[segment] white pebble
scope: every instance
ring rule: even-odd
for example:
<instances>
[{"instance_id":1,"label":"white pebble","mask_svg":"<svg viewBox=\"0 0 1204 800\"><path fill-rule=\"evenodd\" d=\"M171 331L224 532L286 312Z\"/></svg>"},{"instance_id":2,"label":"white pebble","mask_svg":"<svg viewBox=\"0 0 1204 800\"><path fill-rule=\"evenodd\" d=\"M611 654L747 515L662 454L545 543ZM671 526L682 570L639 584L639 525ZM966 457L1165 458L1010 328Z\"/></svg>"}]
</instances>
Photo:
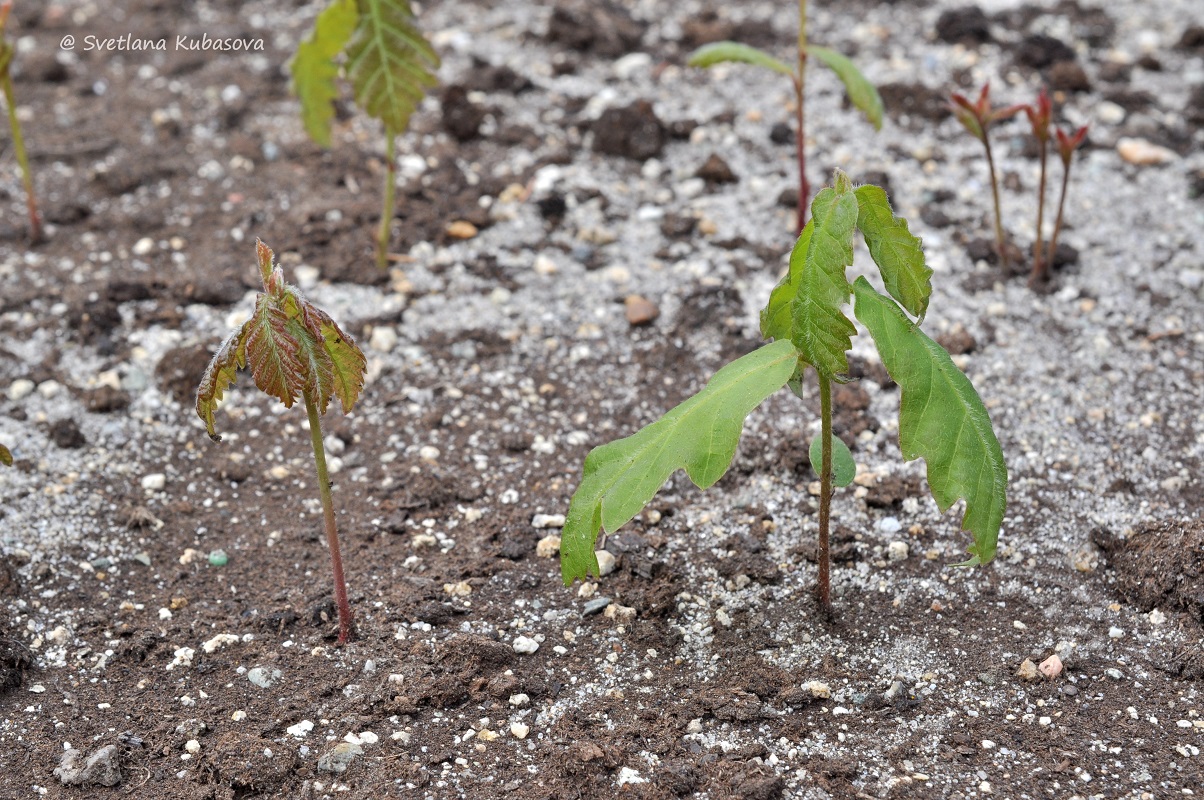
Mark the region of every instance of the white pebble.
<instances>
[{"instance_id":1,"label":"white pebble","mask_svg":"<svg viewBox=\"0 0 1204 800\"><path fill-rule=\"evenodd\" d=\"M297 738L303 738L313 729L314 725L312 721L305 719L285 729L287 733Z\"/></svg>"},{"instance_id":2,"label":"white pebble","mask_svg":"<svg viewBox=\"0 0 1204 800\"><path fill-rule=\"evenodd\" d=\"M143 256L147 255L153 251L155 247L155 241L149 237L143 237L135 243L132 249L132 254L139 256Z\"/></svg>"},{"instance_id":3,"label":"white pebble","mask_svg":"<svg viewBox=\"0 0 1204 800\"><path fill-rule=\"evenodd\" d=\"M538 542L536 552L537 556L543 558L550 558L556 556L559 552L561 544L561 538L559 535L551 534L544 537Z\"/></svg>"},{"instance_id":4,"label":"white pebble","mask_svg":"<svg viewBox=\"0 0 1204 800\"><path fill-rule=\"evenodd\" d=\"M185 750L189 753L194 755L200 752L201 747L199 741L195 739L190 739L185 745Z\"/></svg>"},{"instance_id":5,"label":"white pebble","mask_svg":"<svg viewBox=\"0 0 1204 800\"><path fill-rule=\"evenodd\" d=\"M152 473L144 476L141 480L141 486L144 490L153 491L159 491L164 489L166 484L166 476L162 473Z\"/></svg>"},{"instance_id":6,"label":"white pebble","mask_svg":"<svg viewBox=\"0 0 1204 800\"><path fill-rule=\"evenodd\" d=\"M510 726L510 733L517 739L522 740L526 738L530 730L529 726L520 722L513 722Z\"/></svg>"},{"instance_id":7,"label":"white pebble","mask_svg":"<svg viewBox=\"0 0 1204 800\"><path fill-rule=\"evenodd\" d=\"M441 453L438 448L430 445L421 447L418 454L420 458L426 461L434 461L438 459Z\"/></svg>"},{"instance_id":8,"label":"white pebble","mask_svg":"<svg viewBox=\"0 0 1204 800\"><path fill-rule=\"evenodd\" d=\"M909 547L906 542L898 541L891 541L888 546L888 560L894 562L906 560L909 555Z\"/></svg>"},{"instance_id":9,"label":"white pebble","mask_svg":"<svg viewBox=\"0 0 1204 800\"><path fill-rule=\"evenodd\" d=\"M1148 614L1149 621L1154 625L1161 625L1165 623L1167 619L1165 613L1158 609L1154 609Z\"/></svg>"},{"instance_id":10,"label":"white pebble","mask_svg":"<svg viewBox=\"0 0 1204 800\"><path fill-rule=\"evenodd\" d=\"M565 523L565 515L561 514L537 514L533 516L531 523L533 528L540 529L552 528L559 529L563 527Z\"/></svg>"},{"instance_id":11,"label":"white pebble","mask_svg":"<svg viewBox=\"0 0 1204 800\"><path fill-rule=\"evenodd\" d=\"M615 559L614 555L604 550L594 552L598 562L600 577L611 574L615 568Z\"/></svg>"},{"instance_id":12,"label":"white pebble","mask_svg":"<svg viewBox=\"0 0 1204 800\"><path fill-rule=\"evenodd\" d=\"M369 346L374 350L384 353L392 351L398 342L398 337L396 332L391 326L375 326L369 339Z\"/></svg>"},{"instance_id":13,"label":"white pebble","mask_svg":"<svg viewBox=\"0 0 1204 800\"><path fill-rule=\"evenodd\" d=\"M35 384L31 381L26 379L19 379L12 382L7 391L8 398L14 402L22 400L33 392L35 388Z\"/></svg>"},{"instance_id":14,"label":"white pebble","mask_svg":"<svg viewBox=\"0 0 1204 800\"><path fill-rule=\"evenodd\" d=\"M1129 163L1141 166L1151 166L1165 164L1179 159L1178 154L1168 148L1156 145L1146 140L1126 137L1119 140L1117 144L1117 151L1123 160Z\"/></svg>"},{"instance_id":15,"label":"white pebble","mask_svg":"<svg viewBox=\"0 0 1204 800\"><path fill-rule=\"evenodd\" d=\"M539 649L539 643L530 637L523 636L517 636L514 640L512 645L515 652L521 654L531 654L535 652Z\"/></svg>"},{"instance_id":16,"label":"white pebble","mask_svg":"<svg viewBox=\"0 0 1204 800\"><path fill-rule=\"evenodd\" d=\"M1108 634L1110 638L1115 639L1120 639L1125 635L1124 630L1118 627L1114 626L1109 629Z\"/></svg>"},{"instance_id":17,"label":"white pebble","mask_svg":"<svg viewBox=\"0 0 1204 800\"><path fill-rule=\"evenodd\" d=\"M511 706L518 707L524 707L530 704L530 699L528 695L524 693L518 693L511 695L508 701Z\"/></svg>"}]
</instances>

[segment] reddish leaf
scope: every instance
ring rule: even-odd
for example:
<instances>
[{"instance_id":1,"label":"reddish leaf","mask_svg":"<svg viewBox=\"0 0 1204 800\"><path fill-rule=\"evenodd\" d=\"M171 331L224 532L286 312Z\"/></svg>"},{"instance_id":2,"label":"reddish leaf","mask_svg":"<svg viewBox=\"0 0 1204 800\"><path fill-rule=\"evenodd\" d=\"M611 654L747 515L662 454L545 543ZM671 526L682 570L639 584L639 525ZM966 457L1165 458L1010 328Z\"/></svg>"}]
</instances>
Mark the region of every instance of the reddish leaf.
<instances>
[{"instance_id":1,"label":"reddish leaf","mask_svg":"<svg viewBox=\"0 0 1204 800\"><path fill-rule=\"evenodd\" d=\"M325 348L331 359L334 369L334 395L338 397L345 413L349 412L358 400L364 385L364 375L366 368L366 358L352 337L343 332L330 316L321 310L313 307L322 323L320 327Z\"/></svg>"},{"instance_id":2,"label":"reddish leaf","mask_svg":"<svg viewBox=\"0 0 1204 800\"><path fill-rule=\"evenodd\" d=\"M246 340L246 363L250 366L256 386L266 393L279 399L288 407L292 406L298 395L304 391L305 385L299 354L301 345L288 329L289 317L266 295L260 294L257 299L255 313L249 324L250 330Z\"/></svg>"},{"instance_id":3,"label":"reddish leaf","mask_svg":"<svg viewBox=\"0 0 1204 800\"><path fill-rule=\"evenodd\" d=\"M203 375L196 397L196 412L206 424L208 435L215 441L220 441L221 437L216 434L214 413L227 388L235 382L237 370L246 366L246 344L251 325L250 320L228 337L215 354Z\"/></svg>"}]
</instances>

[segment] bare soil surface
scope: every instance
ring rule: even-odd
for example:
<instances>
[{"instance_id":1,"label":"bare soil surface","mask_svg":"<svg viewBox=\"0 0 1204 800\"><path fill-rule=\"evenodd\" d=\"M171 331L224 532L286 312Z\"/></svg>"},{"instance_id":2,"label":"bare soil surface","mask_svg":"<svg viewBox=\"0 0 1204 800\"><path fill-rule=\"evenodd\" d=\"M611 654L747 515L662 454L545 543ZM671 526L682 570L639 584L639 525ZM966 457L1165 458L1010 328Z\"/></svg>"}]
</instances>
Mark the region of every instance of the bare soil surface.
<instances>
[{"instance_id":1,"label":"bare soil surface","mask_svg":"<svg viewBox=\"0 0 1204 800\"><path fill-rule=\"evenodd\" d=\"M704 495L677 474L641 516L605 542L616 569L598 581L564 588L550 551L589 448L633 432L699 388L721 364L759 345L756 319L793 243L794 152L788 81L745 67L692 71L684 58L699 43L733 37L790 58L796 17L789 2L425 2L419 19L443 57L442 88L423 105L402 145L393 268L377 272L371 250L384 167L379 129L343 101L330 152L306 140L285 67L319 4L17 2L14 80L50 236L42 245L26 244L23 193L6 138L0 153L0 436L17 461L0 479L0 798L594 798L1181 797L1204 791L1204 407L1204 203L1204 13L1195 0L1143 3L818 2L811 15L811 38L849 54L883 90L889 120L874 133L819 66L810 69L807 142L813 184L840 167L856 181L881 183L924 241L936 288L925 328L955 354L991 410L1012 483L998 560L981 570L950 569L966 550L958 510L938 514L919 463L902 464L897 443L898 394L864 335L855 342L856 381L838 391L836 431L853 449L860 476L835 499L834 617L813 601L816 501L805 447L818 430L818 401L779 393L751 416L731 473ZM323 418L359 640L340 648L306 421L239 382L217 415L222 444L210 443L191 407L196 384L216 344L252 309L255 237L273 246L290 277L362 342L370 379L354 413ZM1047 292L991 262L989 184L979 148L946 113L944 97L991 82L998 103L1032 101L1042 81L1054 87L1058 120L1092 129L1072 179L1061 263ZM1037 158L1022 118L997 129L1005 221L1023 252L1034 239ZM206 36L264 43L251 51L213 52L177 46ZM1064 668L1052 678L1030 670L1056 654Z\"/></svg>"}]
</instances>

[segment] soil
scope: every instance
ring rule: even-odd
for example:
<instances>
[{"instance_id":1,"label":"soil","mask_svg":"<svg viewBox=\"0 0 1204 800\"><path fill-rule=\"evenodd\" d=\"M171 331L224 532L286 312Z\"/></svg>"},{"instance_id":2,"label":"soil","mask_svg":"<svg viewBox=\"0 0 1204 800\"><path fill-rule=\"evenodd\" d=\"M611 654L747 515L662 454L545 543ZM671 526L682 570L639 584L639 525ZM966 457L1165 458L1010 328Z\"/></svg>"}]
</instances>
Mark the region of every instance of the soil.
<instances>
[{"instance_id":1,"label":"soil","mask_svg":"<svg viewBox=\"0 0 1204 800\"><path fill-rule=\"evenodd\" d=\"M0 475L0 798L596 798L1181 797L1204 788L1204 493L1202 133L1192 101L1204 84L1202 13L1196 0L1092 5L841 0L812 5L811 38L849 54L885 93L888 123L874 133L819 66L810 70L807 139L813 184L836 168L888 186L895 207L924 239L936 289L925 328L953 351L989 407L1010 468L1010 495L998 560L983 569L951 569L967 545L957 508L941 516L928 495L921 463L902 464L897 444L898 393L864 335L854 344L854 383L840 390L836 426L858 460L859 481L836 495L832 617L813 600L816 503L805 445L818 429L817 399L780 392L750 417L732 471L704 495L678 473L640 516L605 542L616 568L600 580L565 588L548 548L590 448L633 432L697 390L722 363L758 347L757 316L793 244L795 168L789 82L746 67L685 68L693 46L733 37L789 57L796 16L782 2L423 2L419 21L443 57L443 87L423 104L403 142L393 267L377 272L371 250L384 167L379 129L343 98L329 152L306 140L285 65L317 12L317 3L16 3L14 79L48 230L46 243L26 244L23 193L8 147L0 150L0 433L17 461ZM370 380L354 413L323 418L358 640L340 648L305 418L272 403L242 378L217 413L222 444L211 443L191 408L194 389L213 349L251 310L256 236L275 248L288 275L364 344ZM948 91L973 92L988 79L998 103L1027 102L1050 80L1061 125L1091 124L1090 143L1076 163L1054 283L1039 293L992 261L989 189L979 149L941 107ZM1037 160L1021 118L996 130L1006 224L1024 253L1034 237ZM215 53L176 48L176 36L263 40L263 50ZM86 38L167 39L166 50L86 49ZM1127 137L1163 147L1157 165L1126 163L1118 147ZM1057 654L1064 669L1049 679L1029 669Z\"/></svg>"}]
</instances>

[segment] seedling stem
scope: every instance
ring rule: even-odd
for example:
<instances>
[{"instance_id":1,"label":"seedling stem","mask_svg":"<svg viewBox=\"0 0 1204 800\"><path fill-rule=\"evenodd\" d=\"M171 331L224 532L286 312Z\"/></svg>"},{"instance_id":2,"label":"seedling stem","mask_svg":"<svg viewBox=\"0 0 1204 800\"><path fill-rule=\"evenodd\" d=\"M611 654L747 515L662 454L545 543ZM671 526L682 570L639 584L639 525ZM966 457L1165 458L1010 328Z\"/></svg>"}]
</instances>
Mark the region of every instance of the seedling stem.
<instances>
[{"instance_id":1,"label":"seedling stem","mask_svg":"<svg viewBox=\"0 0 1204 800\"><path fill-rule=\"evenodd\" d=\"M384 270L388 264L389 245L391 236L391 225L394 214L396 186L396 164L395 145L396 137L394 132L386 128L386 164L383 208L378 235L377 250L377 265L379 269Z\"/></svg>"},{"instance_id":2,"label":"seedling stem","mask_svg":"<svg viewBox=\"0 0 1204 800\"><path fill-rule=\"evenodd\" d=\"M344 576L330 482L324 452L324 446L320 423L320 412L307 392L304 397L309 423L321 501L323 508L326 538L330 551L334 581L336 604L338 611L340 633L336 644L342 645L354 638L354 626Z\"/></svg>"},{"instance_id":3,"label":"seedling stem","mask_svg":"<svg viewBox=\"0 0 1204 800\"><path fill-rule=\"evenodd\" d=\"M34 184L18 116L14 92L9 69L15 50L4 38L4 31L12 6L12 2L2 2L0 6L0 82L6 105L8 118L13 139L14 151L19 165L26 194L28 213L30 221L30 239L35 244L42 241L42 228L34 191Z\"/></svg>"},{"instance_id":4,"label":"seedling stem","mask_svg":"<svg viewBox=\"0 0 1204 800\"><path fill-rule=\"evenodd\" d=\"M821 433L822 451L820 475L821 483L820 504L818 522L818 563L817 598L824 611L831 611L830 582L830 510L833 493L832 412L832 404L830 378L821 372L817 372L818 376L821 405Z\"/></svg>"}]
</instances>

